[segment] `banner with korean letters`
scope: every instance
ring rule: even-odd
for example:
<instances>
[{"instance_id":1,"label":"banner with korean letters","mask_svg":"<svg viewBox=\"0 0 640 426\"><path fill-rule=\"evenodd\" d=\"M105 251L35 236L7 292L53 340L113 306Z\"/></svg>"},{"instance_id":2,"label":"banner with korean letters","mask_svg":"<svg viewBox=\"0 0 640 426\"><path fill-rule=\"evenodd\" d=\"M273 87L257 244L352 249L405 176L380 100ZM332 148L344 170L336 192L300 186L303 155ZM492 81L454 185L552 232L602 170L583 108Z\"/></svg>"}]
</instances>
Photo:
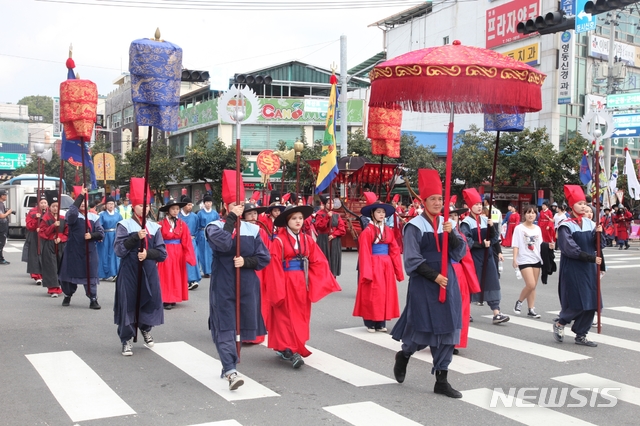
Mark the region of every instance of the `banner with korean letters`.
<instances>
[{"instance_id":1,"label":"banner with korean letters","mask_svg":"<svg viewBox=\"0 0 640 426\"><path fill-rule=\"evenodd\" d=\"M558 76L557 92L558 96L558 104L568 104L573 103L574 85L575 50L575 37L573 29L559 34L560 39L559 44L559 64L557 72Z\"/></svg>"}]
</instances>

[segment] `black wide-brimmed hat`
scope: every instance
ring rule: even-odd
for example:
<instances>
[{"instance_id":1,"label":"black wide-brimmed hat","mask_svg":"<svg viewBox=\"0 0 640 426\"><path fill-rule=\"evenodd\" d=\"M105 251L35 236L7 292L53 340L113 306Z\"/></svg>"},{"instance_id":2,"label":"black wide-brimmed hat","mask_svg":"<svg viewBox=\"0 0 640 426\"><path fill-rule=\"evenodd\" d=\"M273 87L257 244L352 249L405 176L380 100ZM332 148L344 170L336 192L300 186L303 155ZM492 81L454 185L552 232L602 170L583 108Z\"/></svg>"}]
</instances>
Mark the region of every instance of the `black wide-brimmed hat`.
<instances>
[{"instance_id":1,"label":"black wide-brimmed hat","mask_svg":"<svg viewBox=\"0 0 640 426\"><path fill-rule=\"evenodd\" d=\"M470 210L467 208L459 208L457 209L453 207L450 207L449 212L449 214L456 214L459 216L468 212ZM444 209L443 207L442 214L444 214Z\"/></svg>"},{"instance_id":2,"label":"black wide-brimmed hat","mask_svg":"<svg viewBox=\"0 0 640 426\"><path fill-rule=\"evenodd\" d=\"M377 201L367 205L361 208L361 215L367 217L371 217L372 213L377 209L383 209L385 212L385 217L391 217L395 212L395 208L391 205Z\"/></svg>"},{"instance_id":3,"label":"black wide-brimmed hat","mask_svg":"<svg viewBox=\"0 0 640 426\"><path fill-rule=\"evenodd\" d=\"M281 214L286 208L287 207L281 204L273 204L265 208L265 210L266 214L270 214L272 210L276 209L280 210Z\"/></svg>"},{"instance_id":4,"label":"black wide-brimmed hat","mask_svg":"<svg viewBox=\"0 0 640 426\"><path fill-rule=\"evenodd\" d=\"M185 202L179 202L172 198L170 198L168 202L158 210L161 212L165 212L165 213L169 211L169 208L175 205L179 206L181 208L187 205L187 203Z\"/></svg>"},{"instance_id":5,"label":"black wide-brimmed hat","mask_svg":"<svg viewBox=\"0 0 640 426\"><path fill-rule=\"evenodd\" d=\"M243 219L246 212L247 213L252 211L256 211L259 214L265 211L266 211L267 207L260 207L253 203L245 203L244 206L243 215L242 213Z\"/></svg>"},{"instance_id":6,"label":"black wide-brimmed hat","mask_svg":"<svg viewBox=\"0 0 640 426\"><path fill-rule=\"evenodd\" d=\"M287 226L288 219L290 215L294 213L301 212L303 215L304 219L308 218L313 212L313 206L296 206L292 205L287 207L274 221L274 226L283 227Z\"/></svg>"}]
</instances>

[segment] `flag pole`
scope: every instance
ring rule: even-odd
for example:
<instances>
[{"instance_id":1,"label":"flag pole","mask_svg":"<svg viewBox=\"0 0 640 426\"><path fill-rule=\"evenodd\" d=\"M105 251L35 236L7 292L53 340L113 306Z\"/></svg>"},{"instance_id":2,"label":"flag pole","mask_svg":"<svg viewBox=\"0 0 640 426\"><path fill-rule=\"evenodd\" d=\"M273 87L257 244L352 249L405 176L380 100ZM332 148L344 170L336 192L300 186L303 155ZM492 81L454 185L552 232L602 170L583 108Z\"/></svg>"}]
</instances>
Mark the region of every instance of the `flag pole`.
<instances>
[{"instance_id":1,"label":"flag pole","mask_svg":"<svg viewBox=\"0 0 640 426\"><path fill-rule=\"evenodd\" d=\"M596 141L595 154L594 152L595 160L595 177L594 182L596 193L595 191L596 208L594 220L596 227L599 225L600 199L599 200L600 194L599 175L600 171L599 156L599 145ZM597 303L596 309L597 317L597 333L600 334L601 332L601 293L600 295L601 288L600 269L601 265L596 264L596 281ZM602 257L601 244L601 233L596 231L596 257Z\"/></svg>"},{"instance_id":2,"label":"flag pole","mask_svg":"<svg viewBox=\"0 0 640 426\"><path fill-rule=\"evenodd\" d=\"M61 158L60 163L59 181L58 190L58 212L56 216L56 220L59 221L60 219L61 197L62 193L62 187L64 167L64 160L65 159ZM57 228L56 226L55 236L56 240L58 237L58 233L60 226L58 226ZM58 245L56 242L55 247L56 256L57 258L58 250Z\"/></svg>"},{"instance_id":3,"label":"flag pole","mask_svg":"<svg viewBox=\"0 0 640 426\"><path fill-rule=\"evenodd\" d=\"M236 203L241 202L241 190L240 186L241 170L241 119L244 118L244 113L238 111L238 103L236 102L235 114L236 126ZM235 329L236 333L235 339L238 361L240 362L241 343L240 334L240 313L241 305L240 300L241 292L240 283L241 275L240 267L236 267L235 275L236 315ZM241 217L238 217L236 221L236 258L240 258L241 252L240 235ZM244 101L242 93L240 91L240 102L243 109L244 107Z\"/></svg>"},{"instance_id":4,"label":"flag pole","mask_svg":"<svg viewBox=\"0 0 640 426\"><path fill-rule=\"evenodd\" d=\"M152 128L149 124L148 131L146 148L145 169L143 187L143 203L141 223L141 230L146 230L147 202L147 194L149 174L150 155L151 149ZM134 342L137 342L137 338L139 325L140 304L143 276L143 265L144 261L139 261L138 266L136 309L134 327ZM145 247L146 238L140 241L140 245L138 250L140 253L144 251ZM131 208L135 209L135 206Z\"/></svg>"},{"instance_id":5,"label":"flag pole","mask_svg":"<svg viewBox=\"0 0 640 426\"><path fill-rule=\"evenodd\" d=\"M89 253L89 240L85 238L86 276L86 293L91 300L92 296L90 286L90 276ZM84 137L80 137L81 146L82 154L82 166L83 188L86 192L87 188L86 181L85 156L85 142ZM88 190L87 193L83 195L84 200L83 200L85 215L85 234L89 232L88 215ZM60 208L61 200L59 200L59 210Z\"/></svg>"}]
</instances>

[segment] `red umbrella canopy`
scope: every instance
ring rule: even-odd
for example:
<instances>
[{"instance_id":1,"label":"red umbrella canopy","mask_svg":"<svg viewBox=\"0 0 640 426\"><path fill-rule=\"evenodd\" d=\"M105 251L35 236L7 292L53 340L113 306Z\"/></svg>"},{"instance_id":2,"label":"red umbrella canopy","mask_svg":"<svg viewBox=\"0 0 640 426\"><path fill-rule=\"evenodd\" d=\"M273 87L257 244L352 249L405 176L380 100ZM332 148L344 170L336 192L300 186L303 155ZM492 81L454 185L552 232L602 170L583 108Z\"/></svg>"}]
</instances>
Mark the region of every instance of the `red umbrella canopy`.
<instances>
[{"instance_id":1,"label":"red umbrella canopy","mask_svg":"<svg viewBox=\"0 0 640 426\"><path fill-rule=\"evenodd\" d=\"M422 49L404 54L375 66L370 75L372 82L369 107L400 108L411 111L441 113L450 113L452 102L455 113L506 113L510 114L540 111L541 107L541 88L546 75L526 64L492 50L470 46L464 46L457 40L451 45L447 45Z\"/></svg>"}]
</instances>

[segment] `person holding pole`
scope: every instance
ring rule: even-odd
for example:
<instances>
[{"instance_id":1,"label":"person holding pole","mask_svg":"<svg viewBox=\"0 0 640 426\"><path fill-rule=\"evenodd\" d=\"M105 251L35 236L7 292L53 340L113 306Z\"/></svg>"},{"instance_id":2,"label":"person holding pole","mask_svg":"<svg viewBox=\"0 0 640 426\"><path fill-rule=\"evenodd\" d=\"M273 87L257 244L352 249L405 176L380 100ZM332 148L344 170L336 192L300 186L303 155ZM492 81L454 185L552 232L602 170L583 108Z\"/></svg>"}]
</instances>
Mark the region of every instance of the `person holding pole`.
<instances>
[{"instance_id":1,"label":"person holding pole","mask_svg":"<svg viewBox=\"0 0 640 426\"><path fill-rule=\"evenodd\" d=\"M39 228L38 234L42 242L41 253L41 264L42 284L43 288L47 288L47 292L52 298L57 298L62 292L58 275L63 253L68 239L68 226L64 217L59 214L59 190L44 190L46 195L49 208L43 215Z\"/></svg>"},{"instance_id":2,"label":"person holding pole","mask_svg":"<svg viewBox=\"0 0 640 426\"><path fill-rule=\"evenodd\" d=\"M224 170L222 182L222 196L225 210L229 212L225 219L213 221L205 227L205 234L213 252L209 299L210 305L209 327L222 365L221 378L227 379L230 390L236 390L245 383L237 371L236 366L239 360L239 341L254 341L259 336L264 336L266 331L261 312L260 280L255 272L264 269L272 259L260 235L260 228L256 225L241 220L244 209L244 200L237 193L237 188L244 188L242 182L237 186L236 170ZM240 276L240 292L237 291L237 269ZM238 244L240 248L240 256L236 255Z\"/></svg>"},{"instance_id":3,"label":"person holding pole","mask_svg":"<svg viewBox=\"0 0 640 426\"><path fill-rule=\"evenodd\" d=\"M568 204L572 210L571 217L560 224L557 231L557 244L561 254L559 273L559 293L561 308L559 318L553 325L554 339L558 342L563 342L564 336L564 327L573 322L571 329L575 334L575 344L596 348L597 344L587 339L587 334L592 326L594 317L598 308L598 298L602 304L597 289L597 275L603 258L596 254L597 233L602 231L602 225L597 225L584 217L589 208L582 187L578 185L564 185L564 191ZM603 237L600 242L602 246L606 245L606 241Z\"/></svg>"},{"instance_id":4,"label":"person holding pole","mask_svg":"<svg viewBox=\"0 0 640 426\"><path fill-rule=\"evenodd\" d=\"M116 278L114 308L114 322L118 325L117 332L122 344L122 356L133 356L133 339L136 333L136 327L140 329L146 347L153 347L154 341L150 333L152 327L164 324L164 315L157 263L165 260L167 256L165 244L160 231L160 227L156 222L146 221L142 228L144 210L143 206L144 178L131 178L130 187L130 197L133 208L133 217L119 222L116 228L116 236L114 247L116 254L121 260L119 273ZM142 286L138 287L139 267L140 263L142 270ZM142 241L143 251L139 250ZM151 192L147 189L147 195Z\"/></svg>"},{"instance_id":5,"label":"person holding pole","mask_svg":"<svg viewBox=\"0 0 640 426\"><path fill-rule=\"evenodd\" d=\"M26 216L26 227L27 233L24 246L23 245L22 261L27 263L27 272L36 283L36 285L42 285L41 262L42 242L38 234L43 215L48 211L48 204L44 190L39 193L39 201L38 205L31 209Z\"/></svg>"}]
</instances>

